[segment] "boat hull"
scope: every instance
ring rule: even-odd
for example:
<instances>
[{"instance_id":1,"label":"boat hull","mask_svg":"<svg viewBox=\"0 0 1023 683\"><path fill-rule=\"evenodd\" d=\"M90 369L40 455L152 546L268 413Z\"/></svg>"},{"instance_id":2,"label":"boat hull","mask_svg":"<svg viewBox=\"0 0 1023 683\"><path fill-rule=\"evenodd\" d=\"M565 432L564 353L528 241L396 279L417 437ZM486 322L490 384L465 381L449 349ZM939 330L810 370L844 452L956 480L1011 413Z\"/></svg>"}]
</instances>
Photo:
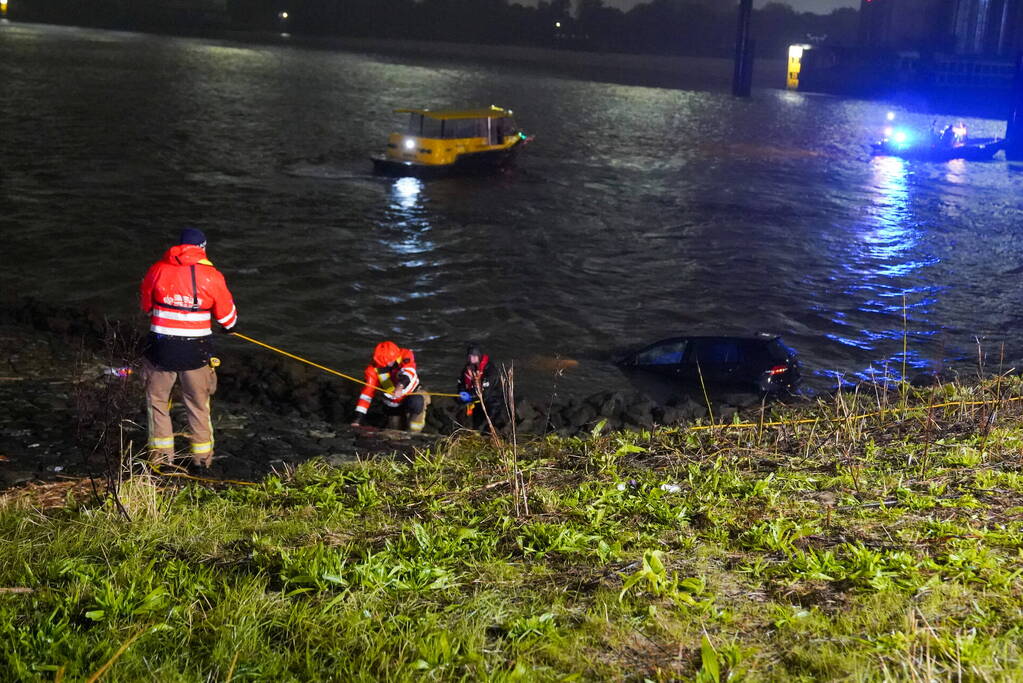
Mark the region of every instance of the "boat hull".
<instances>
[{"instance_id":1,"label":"boat hull","mask_svg":"<svg viewBox=\"0 0 1023 683\"><path fill-rule=\"evenodd\" d=\"M888 141L880 141L872 145L872 155L877 156L894 156L909 159L940 162L958 159L977 161L984 161L991 160L1005 145L1004 139L997 138L971 140L965 144L952 147L934 146L897 146Z\"/></svg>"},{"instance_id":2,"label":"boat hull","mask_svg":"<svg viewBox=\"0 0 1023 683\"><path fill-rule=\"evenodd\" d=\"M390 158L382 155L371 157L375 174L395 177L413 176L423 178L457 175L481 175L499 172L505 169L514 162L522 142L518 142L507 148L462 154L452 164L424 164Z\"/></svg>"}]
</instances>

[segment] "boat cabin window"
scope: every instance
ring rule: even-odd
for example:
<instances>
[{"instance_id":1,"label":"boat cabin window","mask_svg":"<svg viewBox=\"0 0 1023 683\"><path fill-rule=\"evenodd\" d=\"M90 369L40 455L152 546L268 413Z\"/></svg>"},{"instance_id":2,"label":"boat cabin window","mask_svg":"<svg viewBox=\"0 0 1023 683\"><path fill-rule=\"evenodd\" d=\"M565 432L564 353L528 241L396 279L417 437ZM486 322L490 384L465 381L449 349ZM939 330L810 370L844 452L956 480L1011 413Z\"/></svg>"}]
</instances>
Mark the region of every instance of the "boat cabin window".
<instances>
[{"instance_id":1,"label":"boat cabin window","mask_svg":"<svg viewBox=\"0 0 1023 683\"><path fill-rule=\"evenodd\" d=\"M482 138L486 139L492 144L501 144L506 136L514 135L517 131L514 120L510 117L488 118L470 118L438 119L427 117L421 114L411 113L409 117L406 133L414 136L435 139L453 139Z\"/></svg>"},{"instance_id":2,"label":"boat cabin window","mask_svg":"<svg viewBox=\"0 0 1023 683\"><path fill-rule=\"evenodd\" d=\"M446 121L443 138L455 139L486 137L486 119L451 119Z\"/></svg>"},{"instance_id":3,"label":"boat cabin window","mask_svg":"<svg viewBox=\"0 0 1023 683\"><path fill-rule=\"evenodd\" d=\"M409 117L408 127L406 132L411 135L428 138L438 138L442 137L442 126L444 122L418 114L412 113Z\"/></svg>"},{"instance_id":4,"label":"boat cabin window","mask_svg":"<svg viewBox=\"0 0 1023 683\"><path fill-rule=\"evenodd\" d=\"M517 130L514 120L509 117L502 117L494 121L494 124L499 142L503 142L505 137L516 134Z\"/></svg>"}]
</instances>

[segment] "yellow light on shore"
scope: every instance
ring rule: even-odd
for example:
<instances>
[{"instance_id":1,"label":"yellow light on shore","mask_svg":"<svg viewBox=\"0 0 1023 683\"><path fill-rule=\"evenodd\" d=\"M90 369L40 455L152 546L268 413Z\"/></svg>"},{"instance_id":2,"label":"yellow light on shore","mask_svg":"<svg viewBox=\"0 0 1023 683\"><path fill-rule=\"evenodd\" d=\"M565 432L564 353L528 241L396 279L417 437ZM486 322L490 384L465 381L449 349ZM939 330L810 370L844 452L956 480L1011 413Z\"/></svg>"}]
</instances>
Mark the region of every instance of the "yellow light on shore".
<instances>
[{"instance_id":1,"label":"yellow light on shore","mask_svg":"<svg viewBox=\"0 0 1023 683\"><path fill-rule=\"evenodd\" d=\"M5 16L7 12L8 8L8 0L0 0L0 16Z\"/></svg>"},{"instance_id":2,"label":"yellow light on shore","mask_svg":"<svg viewBox=\"0 0 1023 683\"><path fill-rule=\"evenodd\" d=\"M805 51L810 50L812 46L807 44L794 44L789 46L788 51L787 78L787 89L793 90L797 90L799 85L799 76L801 69L801 61Z\"/></svg>"}]
</instances>

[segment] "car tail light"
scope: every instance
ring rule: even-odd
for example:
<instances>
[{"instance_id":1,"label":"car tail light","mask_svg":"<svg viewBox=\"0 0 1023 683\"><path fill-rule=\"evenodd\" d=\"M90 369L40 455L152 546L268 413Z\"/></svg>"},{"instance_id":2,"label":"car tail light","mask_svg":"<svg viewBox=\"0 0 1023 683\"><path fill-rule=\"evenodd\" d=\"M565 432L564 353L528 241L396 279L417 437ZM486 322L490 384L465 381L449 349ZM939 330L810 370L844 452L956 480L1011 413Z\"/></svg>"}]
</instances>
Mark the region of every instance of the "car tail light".
<instances>
[{"instance_id":1,"label":"car tail light","mask_svg":"<svg viewBox=\"0 0 1023 683\"><path fill-rule=\"evenodd\" d=\"M785 372L789 369L787 365L776 365L766 372L769 376L773 376L781 374Z\"/></svg>"}]
</instances>

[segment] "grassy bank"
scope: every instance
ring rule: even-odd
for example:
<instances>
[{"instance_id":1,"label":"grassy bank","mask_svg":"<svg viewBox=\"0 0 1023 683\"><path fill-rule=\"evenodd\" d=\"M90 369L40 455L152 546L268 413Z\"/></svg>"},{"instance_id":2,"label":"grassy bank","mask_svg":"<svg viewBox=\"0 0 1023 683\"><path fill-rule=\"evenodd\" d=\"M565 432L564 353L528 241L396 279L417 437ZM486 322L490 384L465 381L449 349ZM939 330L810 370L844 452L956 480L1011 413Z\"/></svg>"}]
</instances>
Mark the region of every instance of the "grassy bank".
<instances>
[{"instance_id":1,"label":"grassy bank","mask_svg":"<svg viewBox=\"0 0 1023 683\"><path fill-rule=\"evenodd\" d=\"M7 495L0 513L0 679L80 681L100 672L103 680L644 680L1019 680L1022 676L1023 404L1020 378L1005 378L977 385L946 385L903 393L844 394L824 404L753 416L754 426L604 434L497 448L473 435L408 460L377 460L334 469L314 462L254 486L211 488L135 477L119 491L126 516L111 502L70 501L65 507L42 510L24 496Z\"/></svg>"}]
</instances>

